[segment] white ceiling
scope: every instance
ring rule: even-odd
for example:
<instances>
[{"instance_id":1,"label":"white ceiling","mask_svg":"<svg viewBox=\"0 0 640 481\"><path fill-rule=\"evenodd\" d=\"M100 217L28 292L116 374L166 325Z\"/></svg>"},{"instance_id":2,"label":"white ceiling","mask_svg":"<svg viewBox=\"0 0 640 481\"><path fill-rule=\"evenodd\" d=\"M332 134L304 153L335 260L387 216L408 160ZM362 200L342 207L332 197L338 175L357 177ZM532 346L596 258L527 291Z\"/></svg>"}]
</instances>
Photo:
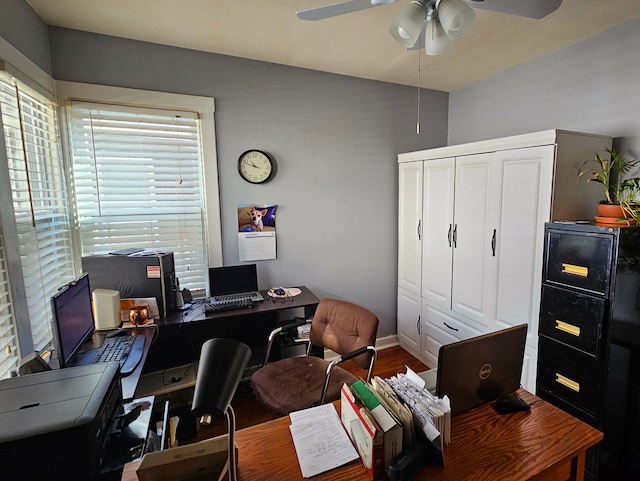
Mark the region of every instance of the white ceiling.
<instances>
[{"instance_id":1,"label":"white ceiling","mask_svg":"<svg viewBox=\"0 0 640 481\"><path fill-rule=\"evenodd\" d=\"M211 52L412 86L417 86L419 63L421 87L445 91L453 91L516 65L523 63L584 39L640 16L640 0L564 0L560 8L543 19L537 20L476 9L476 21L471 32L464 38L455 42L452 50L441 56L426 56L422 50L406 51L391 36L388 30L390 21L407 4L407 0L315 22L299 20L294 12L340 1L334 0L26 0L48 25L50 25Z\"/></svg>"}]
</instances>

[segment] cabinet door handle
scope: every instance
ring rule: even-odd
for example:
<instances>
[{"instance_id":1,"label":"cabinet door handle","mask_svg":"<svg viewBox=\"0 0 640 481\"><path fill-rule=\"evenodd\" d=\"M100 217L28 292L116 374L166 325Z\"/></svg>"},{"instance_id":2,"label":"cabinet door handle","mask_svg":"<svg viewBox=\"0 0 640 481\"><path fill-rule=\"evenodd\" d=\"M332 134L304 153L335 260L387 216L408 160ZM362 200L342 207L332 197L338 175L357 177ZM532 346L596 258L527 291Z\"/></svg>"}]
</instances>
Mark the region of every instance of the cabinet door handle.
<instances>
[{"instance_id":1,"label":"cabinet door handle","mask_svg":"<svg viewBox=\"0 0 640 481\"><path fill-rule=\"evenodd\" d=\"M421 335L421 316L419 315L417 320L417 324L416 325L418 334Z\"/></svg>"},{"instance_id":2,"label":"cabinet door handle","mask_svg":"<svg viewBox=\"0 0 640 481\"><path fill-rule=\"evenodd\" d=\"M419 219L417 227L417 230L418 240L421 240L421 219Z\"/></svg>"},{"instance_id":3,"label":"cabinet door handle","mask_svg":"<svg viewBox=\"0 0 640 481\"><path fill-rule=\"evenodd\" d=\"M455 249L457 246L457 224L454 225L453 234L453 245Z\"/></svg>"},{"instance_id":4,"label":"cabinet door handle","mask_svg":"<svg viewBox=\"0 0 640 481\"><path fill-rule=\"evenodd\" d=\"M449 246L451 249L452 245L452 224L449 225L448 236L447 234Z\"/></svg>"},{"instance_id":5,"label":"cabinet door handle","mask_svg":"<svg viewBox=\"0 0 640 481\"><path fill-rule=\"evenodd\" d=\"M492 256L495 257L496 253L496 229L494 229L493 232L492 241L491 239Z\"/></svg>"},{"instance_id":6,"label":"cabinet door handle","mask_svg":"<svg viewBox=\"0 0 640 481\"><path fill-rule=\"evenodd\" d=\"M445 322L442 323L449 329L457 332L459 331L460 330L449 325Z\"/></svg>"}]
</instances>

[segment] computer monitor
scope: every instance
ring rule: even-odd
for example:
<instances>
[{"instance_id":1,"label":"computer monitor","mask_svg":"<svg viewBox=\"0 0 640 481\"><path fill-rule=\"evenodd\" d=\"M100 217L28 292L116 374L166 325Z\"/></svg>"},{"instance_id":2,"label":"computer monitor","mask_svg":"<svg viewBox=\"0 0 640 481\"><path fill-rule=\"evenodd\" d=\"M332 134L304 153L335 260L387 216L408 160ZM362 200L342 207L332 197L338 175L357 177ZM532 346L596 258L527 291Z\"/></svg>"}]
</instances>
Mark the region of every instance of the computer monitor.
<instances>
[{"instance_id":1,"label":"computer monitor","mask_svg":"<svg viewBox=\"0 0 640 481\"><path fill-rule=\"evenodd\" d=\"M209 268L209 277L210 297L224 295L258 291L257 272L256 264L246 264L244 265L227 266L221 267Z\"/></svg>"},{"instance_id":2,"label":"computer monitor","mask_svg":"<svg viewBox=\"0 0 640 481\"><path fill-rule=\"evenodd\" d=\"M527 331L527 324L517 326L441 346L439 352L436 387L436 394L441 397L447 395L451 401L452 415L456 415L514 392L519 388L522 370Z\"/></svg>"},{"instance_id":3,"label":"computer monitor","mask_svg":"<svg viewBox=\"0 0 640 481\"><path fill-rule=\"evenodd\" d=\"M81 277L62 287L51 299L51 303L53 318L53 330L55 347L61 368L67 367L85 341L94 334L94 323L88 274L84 273Z\"/></svg>"}]
</instances>

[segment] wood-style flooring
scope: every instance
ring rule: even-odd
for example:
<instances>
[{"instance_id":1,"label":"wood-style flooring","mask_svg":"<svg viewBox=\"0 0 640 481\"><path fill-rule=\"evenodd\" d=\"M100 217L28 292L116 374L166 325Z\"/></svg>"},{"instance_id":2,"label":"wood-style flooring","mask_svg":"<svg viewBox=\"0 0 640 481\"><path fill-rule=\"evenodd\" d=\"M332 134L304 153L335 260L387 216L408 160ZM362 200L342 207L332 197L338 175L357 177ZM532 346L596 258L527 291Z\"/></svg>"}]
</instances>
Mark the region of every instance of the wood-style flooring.
<instances>
[{"instance_id":1,"label":"wood-style flooring","mask_svg":"<svg viewBox=\"0 0 640 481\"><path fill-rule=\"evenodd\" d=\"M231 404L235 413L237 430L274 419L280 416L268 411L254 396L249 385L241 384ZM374 375L384 378L391 377L397 373L406 371L406 365L418 373L429 368L398 345L386 349L378 350L374 372ZM196 437L188 440L181 440L185 443L201 440L220 435L226 433L226 417L218 416L210 426L200 426ZM365 378L368 372L349 360L339 365L358 377Z\"/></svg>"}]
</instances>

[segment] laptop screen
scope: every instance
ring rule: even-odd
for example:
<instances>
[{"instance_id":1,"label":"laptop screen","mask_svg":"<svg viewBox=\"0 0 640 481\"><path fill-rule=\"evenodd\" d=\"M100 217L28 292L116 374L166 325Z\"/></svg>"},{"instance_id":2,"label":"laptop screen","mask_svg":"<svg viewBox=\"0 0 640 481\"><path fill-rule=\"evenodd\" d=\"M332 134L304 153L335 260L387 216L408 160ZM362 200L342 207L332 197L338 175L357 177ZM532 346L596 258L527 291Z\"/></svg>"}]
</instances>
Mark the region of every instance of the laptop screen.
<instances>
[{"instance_id":1,"label":"laptop screen","mask_svg":"<svg viewBox=\"0 0 640 481\"><path fill-rule=\"evenodd\" d=\"M209 284L211 297L238 293L258 291L257 273L256 264L245 264L247 265L230 266L209 268Z\"/></svg>"},{"instance_id":2,"label":"laptop screen","mask_svg":"<svg viewBox=\"0 0 640 481\"><path fill-rule=\"evenodd\" d=\"M60 289L51 299L51 303L53 318L53 327L55 346L61 368L67 367L82 345L94 333L94 323L88 274L85 273L79 278Z\"/></svg>"},{"instance_id":3,"label":"laptop screen","mask_svg":"<svg viewBox=\"0 0 640 481\"><path fill-rule=\"evenodd\" d=\"M437 371L436 394L440 397L447 395L451 401L452 415L461 413L514 392L520 387L520 383L527 331L527 324L517 326L446 345L440 346Z\"/></svg>"}]
</instances>

